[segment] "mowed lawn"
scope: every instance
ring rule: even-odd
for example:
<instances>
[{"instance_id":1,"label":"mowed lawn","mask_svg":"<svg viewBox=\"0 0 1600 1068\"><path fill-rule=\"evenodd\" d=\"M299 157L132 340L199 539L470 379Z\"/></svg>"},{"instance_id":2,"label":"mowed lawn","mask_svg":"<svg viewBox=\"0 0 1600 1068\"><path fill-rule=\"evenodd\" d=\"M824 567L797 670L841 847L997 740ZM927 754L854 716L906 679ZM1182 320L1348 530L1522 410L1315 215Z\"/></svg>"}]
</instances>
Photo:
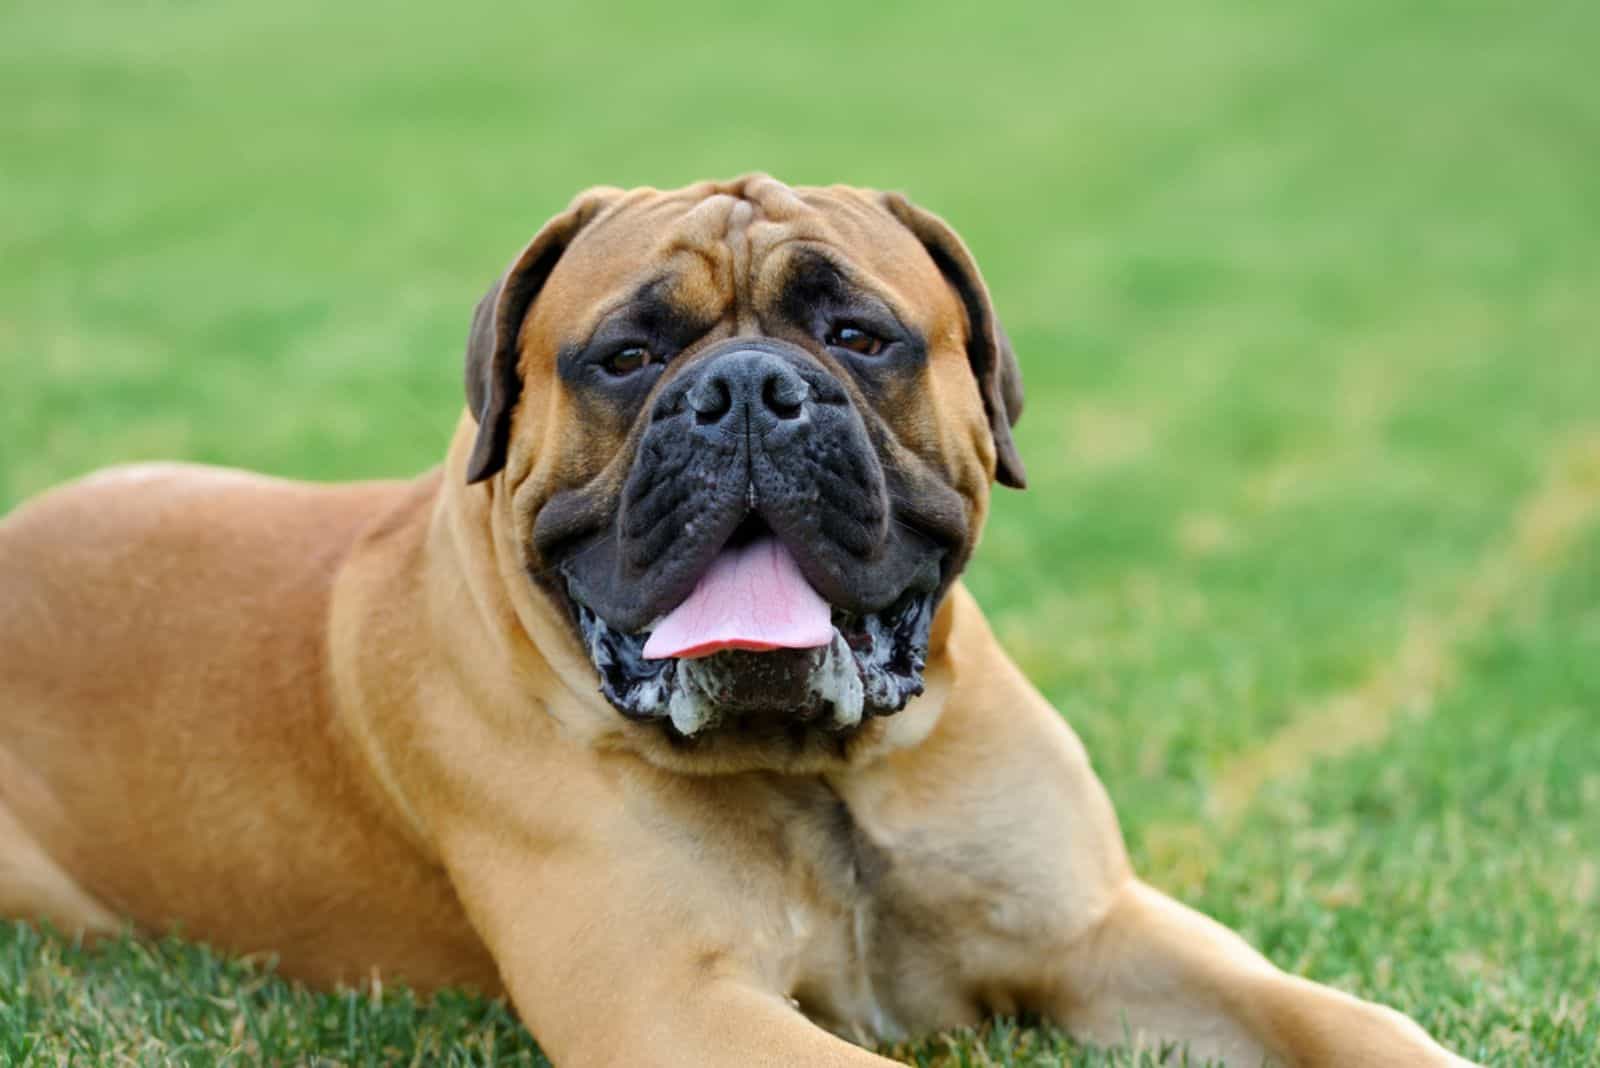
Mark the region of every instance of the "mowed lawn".
<instances>
[{"instance_id":1,"label":"mowed lawn","mask_svg":"<svg viewBox=\"0 0 1600 1068\"><path fill-rule=\"evenodd\" d=\"M1222 0L1116 5L601 5L214 3L101 4L15 0L0 12L0 512L51 484L116 461L171 456L328 480L417 472L438 461L461 402L459 358L473 301L536 226L588 183L663 185L763 168L790 179L898 187L953 220L977 252L1023 360L1029 394L1020 436L1032 487L1003 492L969 579L1008 647L1088 743L1147 878L1238 928L1282 966L1405 1010L1458 1051L1493 1065L1600 1064L1600 88L1600 5L1316 0L1285 6ZM456 994L423 1003L392 983L321 995L177 940L87 950L19 925L0 928L0 1064L539 1064L537 1048L506 1006ZM925 1065L1131 1064L1023 1020L896 1051Z\"/></svg>"}]
</instances>

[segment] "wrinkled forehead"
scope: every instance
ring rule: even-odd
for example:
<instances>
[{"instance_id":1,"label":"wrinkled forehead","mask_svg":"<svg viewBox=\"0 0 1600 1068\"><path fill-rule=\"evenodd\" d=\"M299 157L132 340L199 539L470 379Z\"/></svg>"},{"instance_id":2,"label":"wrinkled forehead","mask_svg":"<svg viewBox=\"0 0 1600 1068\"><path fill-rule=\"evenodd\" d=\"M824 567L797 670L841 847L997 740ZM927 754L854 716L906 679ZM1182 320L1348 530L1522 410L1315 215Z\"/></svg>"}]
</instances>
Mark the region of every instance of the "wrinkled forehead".
<instances>
[{"instance_id":1,"label":"wrinkled forehead","mask_svg":"<svg viewBox=\"0 0 1600 1068\"><path fill-rule=\"evenodd\" d=\"M825 255L859 284L872 288L896 308L917 318L956 311L954 298L922 244L883 206L877 193L848 187L793 187L760 175L727 182L706 182L676 190L637 189L620 193L582 230L554 268L534 312L537 319L559 318L569 330L596 319L651 284L663 284L688 299L759 299L776 293L797 252L808 250Z\"/></svg>"}]
</instances>

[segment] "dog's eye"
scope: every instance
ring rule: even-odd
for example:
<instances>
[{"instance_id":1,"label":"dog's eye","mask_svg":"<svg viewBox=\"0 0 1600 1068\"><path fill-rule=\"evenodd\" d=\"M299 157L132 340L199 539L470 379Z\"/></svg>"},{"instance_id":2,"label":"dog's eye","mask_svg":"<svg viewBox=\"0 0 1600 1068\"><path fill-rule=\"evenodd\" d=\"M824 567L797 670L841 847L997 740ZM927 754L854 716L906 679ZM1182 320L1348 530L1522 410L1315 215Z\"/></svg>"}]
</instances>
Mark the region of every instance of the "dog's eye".
<instances>
[{"instance_id":1,"label":"dog's eye","mask_svg":"<svg viewBox=\"0 0 1600 1068\"><path fill-rule=\"evenodd\" d=\"M823 340L829 348L842 348L862 356L878 356L888 345L884 339L854 325L841 325L832 329Z\"/></svg>"},{"instance_id":2,"label":"dog's eye","mask_svg":"<svg viewBox=\"0 0 1600 1068\"><path fill-rule=\"evenodd\" d=\"M628 346L609 355L602 362L603 369L609 374L615 377L624 377L660 361L650 350L641 346Z\"/></svg>"}]
</instances>

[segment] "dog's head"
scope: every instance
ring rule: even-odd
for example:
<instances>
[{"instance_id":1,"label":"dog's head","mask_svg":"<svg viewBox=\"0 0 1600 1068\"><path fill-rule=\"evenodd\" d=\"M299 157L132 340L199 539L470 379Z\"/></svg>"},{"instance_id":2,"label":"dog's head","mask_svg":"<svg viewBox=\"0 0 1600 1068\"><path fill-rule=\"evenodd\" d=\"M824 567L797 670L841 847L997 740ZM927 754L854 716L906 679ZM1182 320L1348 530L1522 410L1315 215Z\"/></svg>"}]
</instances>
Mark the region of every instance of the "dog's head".
<instances>
[{"instance_id":1,"label":"dog's head","mask_svg":"<svg viewBox=\"0 0 1600 1068\"><path fill-rule=\"evenodd\" d=\"M943 221L898 196L841 187L793 189L764 175L671 191L594 189L539 232L478 306L469 340L465 378L476 434L463 474L468 483L487 483L503 506L528 583L564 617L593 667L592 685L620 715L680 755L695 750L759 753L842 752L870 720L894 714L920 692L934 610L970 555L986 512L991 479L1021 487L1024 474L1009 431L1022 406L1018 367L970 253Z\"/></svg>"}]
</instances>

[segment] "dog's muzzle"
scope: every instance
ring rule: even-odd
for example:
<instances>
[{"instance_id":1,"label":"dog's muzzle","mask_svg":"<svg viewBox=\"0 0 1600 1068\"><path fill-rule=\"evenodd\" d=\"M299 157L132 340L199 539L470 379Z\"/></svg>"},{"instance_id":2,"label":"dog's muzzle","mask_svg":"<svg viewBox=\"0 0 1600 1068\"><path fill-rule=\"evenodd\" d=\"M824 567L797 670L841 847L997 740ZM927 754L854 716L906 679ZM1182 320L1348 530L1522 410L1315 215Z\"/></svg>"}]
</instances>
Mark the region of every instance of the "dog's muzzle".
<instances>
[{"instance_id":1,"label":"dog's muzzle","mask_svg":"<svg viewBox=\"0 0 1600 1068\"><path fill-rule=\"evenodd\" d=\"M895 500L865 421L845 384L800 347L771 338L735 338L710 347L663 386L651 405L627 479L610 521L559 564L578 624L609 701L629 717L670 721L685 736L734 719L813 723L839 730L899 709L922 688L921 673L947 545L893 515Z\"/></svg>"}]
</instances>

